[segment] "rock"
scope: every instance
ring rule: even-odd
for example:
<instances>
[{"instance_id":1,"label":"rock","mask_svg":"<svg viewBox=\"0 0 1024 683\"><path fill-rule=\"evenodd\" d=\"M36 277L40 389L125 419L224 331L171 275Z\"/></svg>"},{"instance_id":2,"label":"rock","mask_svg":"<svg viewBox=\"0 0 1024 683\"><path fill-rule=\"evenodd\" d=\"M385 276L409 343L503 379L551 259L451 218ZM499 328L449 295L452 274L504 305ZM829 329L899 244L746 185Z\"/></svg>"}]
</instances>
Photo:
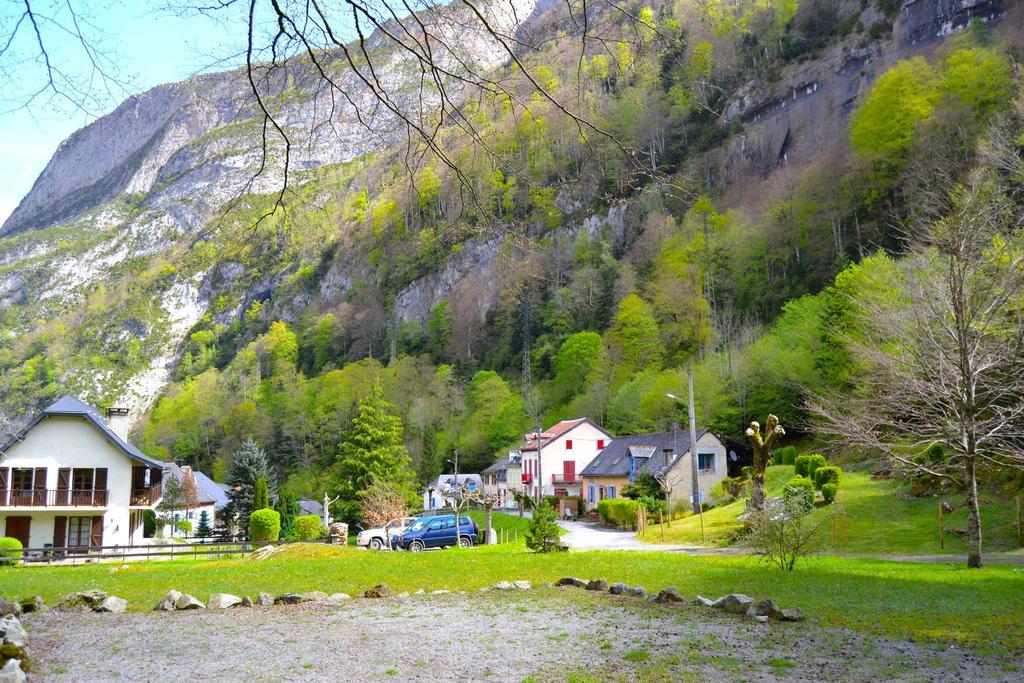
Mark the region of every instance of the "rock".
<instances>
[{"instance_id":1,"label":"rock","mask_svg":"<svg viewBox=\"0 0 1024 683\"><path fill-rule=\"evenodd\" d=\"M106 613L121 614L127 609L128 602L124 599L116 596L110 595L103 600L99 605L95 607L93 611L100 613Z\"/></svg>"},{"instance_id":2,"label":"rock","mask_svg":"<svg viewBox=\"0 0 1024 683\"><path fill-rule=\"evenodd\" d=\"M182 594L176 602L174 607L178 610L188 610L205 609L205 605L195 597L189 594Z\"/></svg>"},{"instance_id":3,"label":"rock","mask_svg":"<svg viewBox=\"0 0 1024 683\"><path fill-rule=\"evenodd\" d=\"M627 589L626 594L632 597L644 598L648 597L646 591L640 586L635 586Z\"/></svg>"},{"instance_id":4,"label":"rock","mask_svg":"<svg viewBox=\"0 0 1024 683\"><path fill-rule=\"evenodd\" d=\"M155 606L154 611L175 611L177 602L182 597L182 593L172 589L167 594L163 600Z\"/></svg>"},{"instance_id":5,"label":"rock","mask_svg":"<svg viewBox=\"0 0 1024 683\"><path fill-rule=\"evenodd\" d=\"M419 589L412 594L414 595L423 595L425 594L425 590L422 588Z\"/></svg>"},{"instance_id":6,"label":"rock","mask_svg":"<svg viewBox=\"0 0 1024 683\"><path fill-rule=\"evenodd\" d=\"M19 615L22 611L22 607L19 603L0 598L0 617L8 615Z\"/></svg>"},{"instance_id":7,"label":"rock","mask_svg":"<svg viewBox=\"0 0 1024 683\"><path fill-rule=\"evenodd\" d=\"M766 623L769 621L769 617L764 615L756 615L753 617L755 621L762 623Z\"/></svg>"},{"instance_id":8,"label":"rock","mask_svg":"<svg viewBox=\"0 0 1024 683\"><path fill-rule=\"evenodd\" d=\"M0 640L3 644L12 645L19 647L25 647L27 638L27 634L18 618L14 615L5 615L0 620Z\"/></svg>"},{"instance_id":9,"label":"rock","mask_svg":"<svg viewBox=\"0 0 1024 683\"><path fill-rule=\"evenodd\" d=\"M681 603L686 601L679 594L676 588L672 587L667 587L669 588L662 589L655 598L655 602L663 604L674 603Z\"/></svg>"},{"instance_id":10,"label":"rock","mask_svg":"<svg viewBox=\"0 0 1024 683\"><path fill-rule=\"evenodd\" d=\"M91 610L97 607L107 596L106 592L98 590L86 590L63 595L57 605L58 609L67 610L86 608Z\"/></svg>"},{"instance_id":11,"label":"rock","mask_svg":"<svg viewBox=\"0 0 1024 683\"><path fill-rule=\"evenodd\" d=\"M39 613L48 611L49 608L41 596L36 595L31 597L26 598L21 601L21 611L26 614L31 613ZM2 609L0 609L0 615L4 614L3 613Z\"/></svg>"},{"instance_id":12,"label":"rock","mask_svg":"<svg viewBox=\"0 0 1024 683\"><path fill-rule=\"evenodd\" d=\"M432 595L445 595L450 593L452 591L441 589L439 590L434 590L429 593Z\"/></svg>"},{"instance_id":13,"label":"rock","mask_svg":"<svg viewBox=\"0 0 1024 683\"><path fill-rule=\"evenodd\" d=\"M282 605L280 604L291 605L298 604L305 601L302 595L297 593L284 593L273 598L273 604L276 605Z\"/></svg>"},{"instance_id":14,"label":"rock","mask_svg":"<svg viewBox=\"0 0 1024 683\"><path fill-rule=\"evenodd\" d=\"M588 582L584 587L587 591L597 591L604 592L608 590L609 586L607 581L603 579L596 579Z\"/></svg>"},{"instance_id":15,"label":"rock","mask_svg":"<svg viewBox=\"0 0 1024 683\"><path fill-rule=\"evenodd\" d=\"M274 605L274 598L268 593L264 592L260 592L257 597L255 603L260 606L267 607Z\"/></svg>"},{"instance_id":16,"label":"rock","mask_svg":"<svg viewBox=\"0 0 1024 683\"><path fill-rule=\"evenodd\" d=\"M479 589L476 591L479 593L487 593L492 591L493 589L490 587L483 587Z\"/></svg>"},{"instance_id":17,"label":"rock","mask_svg":"<svg viewBox=\"0 0 1024 683\"><path fill-rule=\"evenodd\" d=\"M751 617L755 617L764 616L773 619L781 619L781 609L775 604L773 600L766 598L753 603L748 606L746 614Z\"/></svg>"},{"instance_id":18,"label":"rock","mask_svg":"<svg viewBox=\"0 0 1024 683\"><path fill-rule=\"evenodd\" d=\"M697 595L693 603L694 605L698 606L707 607L711 607L714 605L714 601L701 595Z\"/></svg>"},{"instance_id":19,"label":"rock","mask_svg":"<svg viewBox=\"0 0 1024 683\"><path fill-rule=\"evenodd\" d=\"M9 659L5 665L0 670L0 683L23 683L28 679L21 667L20 659Z\"/></svg>"},{"instance_id":20,"label":"rock","mask_svg":"<svg viewBox=\"0 0 1024 683\"><path fill-rule=\"evenodd\" d=\"M409 592L405 591L402 592L395 596L397 600L404 600L409 598L410 596Z\"/></svg>"},{"instance_id":21,"label":"rock","mask_svg":"<svg viewBox=\"0 0 1024 683\"><path fill-rule=\"evenodd\" d=\"M227 609L242 604L242 598L233 594L219 593L212 593L208 599L207 606L210 609Z\"/></svg>"},{"instance_id":22,"label":"rock","mask_svg":"<svg viewBox=\"0 0 1024 683\"><path fill-rule=\"evenodd\" d=\"M794 622L800 622L804 620L805 616L801 608L787 608L782 610L781 611L781 621Z\"/></svg>"},{"instance_id":23,"label":"rock","mask_svg":"<svg viewBox=\"0 0 1024 683\"><path fill-rule=\"evenodd\" d=\"M577 578L569 577L559 579L556 583L556 585L561 586L569 586L581 588L585 588L587 586L587 582Z\"/></svg>"},{"instance_id":24,"label":"rock","mask_svg":"<svg viewBox=\"0 0 1024 683\"><path fill-rule=\"evenodd\" d=\"M326 600L328 596L325 592L319 591L311 591L302 594L304 601L310 601L317 602Z\"/></svg>"},{"instance_id":25,"label":"rock","mask_svg":"<svg viewBox=\"0 0 1024 683\"><path fill-rule=\"evenodd\" d=\"M385 598L390 597L391 593L390 587L384 582L364 591L364 598Z\"/></svg>"},{"instance_id":26,"label":"rock","mask_svg":"<svg viewBox=\"0 0 1024 683\"><path fill-rule=\"evenodd\" d=\"M238 606L243 607L254 607L254 602L250 596L244 596Z\"/></svg>"},{"instance_id":27,"label":"rock","mask_svg":"<svg viewBox=\"0 0 1024 683\"><path fill-rule=\"evenodd\" d=\"M609 589L609 593L616 595L621 595L625 594L629 587L625 583L617 582L610 585Z\"/></svg>"},{"instance_id":28,"label":"rock","mask_svg":"<svg viewBox=\"0 0 1024 683\"><path fill-rule=\"evenodd\" d=\"M751 597L741 594L729 594L714 601L711 606L724 611L737 614L745 614L754 601Z\"/></svg>"},{"instance_id":29,"label":"rock","mask_svg":"<svg viewBox=\"0 0 1024 683\"><path fill-rule=\"evenodd\" d=\"M553 583L549 581L545 581L547 582L543 582L537 587L542 588L551 588L553 587Z\"/></svg>"},{"instance_id":30,"label":"rock","mask_svg":"<svg viewBox=\"0 0 1024 683\"><path fill-rule=\"evenodd\" d=\"M523 590L530 590L532 586L531 581L519 580L513 582L514 589Z\"/></svg>"},{"instance_id":31,"label":"rock","mask_svg":"<svg viewBox=\"0 0 1024 683\"><path fill-rule=\"evenodd\" d=\"M351 596L345 593L335 593L327 596L327 602L335 604L345 601L350 600Z\"/></svg>"},{"instance_id":32,"label":"rock","mask_svg":"<svg viewBox=\"0 0 1024 683\"><path fill-rule=\"evenodd\" d=\"M510 582L506 581L502 581L497 583L492 586L495 590L512 590L515 586Z\"/></svg>"}]
</instances>

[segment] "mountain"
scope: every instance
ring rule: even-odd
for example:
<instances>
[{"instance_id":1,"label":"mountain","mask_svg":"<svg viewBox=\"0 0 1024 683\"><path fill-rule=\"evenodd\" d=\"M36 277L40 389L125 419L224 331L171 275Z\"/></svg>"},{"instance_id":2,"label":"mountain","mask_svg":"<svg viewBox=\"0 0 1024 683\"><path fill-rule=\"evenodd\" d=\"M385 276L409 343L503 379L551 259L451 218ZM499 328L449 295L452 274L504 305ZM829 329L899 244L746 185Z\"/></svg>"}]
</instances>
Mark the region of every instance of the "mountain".
<instances>
[{"instance_id":1,"label":"mountain","mask_svg":"<svg viewBox=\"0 0 1024 683\"><path fill-rule=\"evenodd\" d=\"M518 297L525 290L535 300L540 380L554 372L554 352L569 333L579 329L606 330L613 308L633 289L651 301L663 333L669 365L691 353L696 335L658 302L703 298L699 270L681 266L672 282L687 282L685 296L659 291L657 274L675 229L690 230L711 197L712 233L734 216L746 216L714 243L716 304L768 323L787 299L822 289L843 266L886 241L881 209L863 209L852 200L816 225L812 239L792 220L763 218L823 176L848 162L849 117L880 74L903 58L934 55L972 30L1011 31L1021 5L1000 0L740 3L713 14L714 3L652 4L658 31L643 35L608 7L590 9L602 36L580 61L577 21L557 2L493 1L485 9L499 31L518 36L525 61L550 82L549 89L615 134L617 142L581 130L530 88L493 38L473 27L461 5L438 9L433 21L460 49L451 60L492 74L534 109L452 86L460 105L494 146L491 161L454 121L443 128L442 138L470 179L460 182L443 163L422 164L411 184L402 167L405 129L379 106L338 54L324 54L324 62L364 111L375 111L369 133L349 108L337 105L308 61L295 60L268 78L273 110L294 139L286 207L273 207L283 181L283 143L271 137L267 170L254 176L263 159L262 121L242 70L207 74L140 93L66 140L0 231L0 394L9 428L58 392L100 403L122 402L142 416L167 386L209 367L224 368L279 320L300 330L299 366L310 375L364 358L428 352L467 375L486 366L517 374ZM367 43L404 112L429 113L437 95L419 88L421 74L412 59L377 32ZM601 242L607 255L581 261L580 244ZM577 317L564 325L543 317L557 309ZM326 324L328 342L314 349L315 334ZM574 76L584 74L586 96L577 97ZM474 210L472 196L486 196L488 211ZM615 268L612 281L602 283L603 263ZM602 301L581 312L584 299Z\"/></svg>"}]
</instances>

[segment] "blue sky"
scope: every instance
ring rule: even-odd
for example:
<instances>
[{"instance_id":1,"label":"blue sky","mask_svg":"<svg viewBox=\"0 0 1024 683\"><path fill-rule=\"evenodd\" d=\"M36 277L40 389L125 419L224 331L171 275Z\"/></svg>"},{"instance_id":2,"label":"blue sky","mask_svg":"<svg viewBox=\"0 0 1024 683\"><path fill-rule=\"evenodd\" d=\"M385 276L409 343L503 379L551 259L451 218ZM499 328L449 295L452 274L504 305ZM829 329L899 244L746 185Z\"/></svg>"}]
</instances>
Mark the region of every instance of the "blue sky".
<instances>
[{"instance_id":1,"label":"blue sky","mask_svg":"<svg viewBox=\"0 0 1024 683\"><path fill-rule=\"evenodd\" d=\"M95 109L102 114L111 110L127 96L165 82L180 80L200 71L209 70L211 63L237 52L237 41L227 42L226 36L244 35L244 24L235 24L233 31L228 31L215 20L205 17L182 17L163 11L155 11L139 0L111 1L92 3L92 15L82 17L85 31L98 36L122 76L130 81L129 86ZM0 114L0 224L6 219L29 189L60 143L76 130L93 120L97 111L86 114L62 103L39 99L28 109ZM88 74L88 58L70 39L58 42L59 30L52 30L51 56L73 74ZM7 6L0 10L0 36L6 39L19 15L19 3L2 3ZM34 62L10 68L25 79L22 90L39 86L42 72ZM30 54L31 41L20 43L21 56ZM40 13L52 10L41 2Z\"/></svg>"}]
</instances>

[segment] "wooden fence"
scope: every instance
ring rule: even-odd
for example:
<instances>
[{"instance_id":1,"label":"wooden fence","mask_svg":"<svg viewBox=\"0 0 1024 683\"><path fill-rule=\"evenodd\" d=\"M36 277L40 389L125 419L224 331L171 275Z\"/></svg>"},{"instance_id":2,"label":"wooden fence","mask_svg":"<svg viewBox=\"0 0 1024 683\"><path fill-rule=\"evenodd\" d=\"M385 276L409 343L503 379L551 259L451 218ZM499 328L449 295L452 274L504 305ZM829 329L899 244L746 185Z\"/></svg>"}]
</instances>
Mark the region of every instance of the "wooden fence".
<instances>
[{"instance_id":1,"label":"wooden fence","mask_svg":"<svg viewBox=\"0 0 1024 683\"><path fill-rule=\"evenodd\" d=\"M109 560L126 561L130 560L217 559L249 554L261 547L268 545L280 546L295 543L330 543L326 538L312 541L242 541L232 542L212 541L193 543L175 543L128 546L100 546L78 549L73 548L63 549L50 547L0 551L4 559L19 561L29 564L81 564Z\"/></svg>"}]
</instances>

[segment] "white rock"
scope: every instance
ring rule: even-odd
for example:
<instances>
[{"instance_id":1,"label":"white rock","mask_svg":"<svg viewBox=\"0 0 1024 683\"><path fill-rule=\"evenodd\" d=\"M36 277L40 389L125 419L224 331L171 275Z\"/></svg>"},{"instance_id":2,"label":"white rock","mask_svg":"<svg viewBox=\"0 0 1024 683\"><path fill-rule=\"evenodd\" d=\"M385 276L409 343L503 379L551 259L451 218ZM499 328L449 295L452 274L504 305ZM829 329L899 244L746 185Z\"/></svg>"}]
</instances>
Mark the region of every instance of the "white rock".
<instances>
[{"instance_id":1,"label":"white rock","mask_svg":"<svg viewBox=\"0 0 1024 683\"><path fill-rule=\"evenodd\" d=\"M527 590L531 589L532 585L530 581L520 580L513 582L513 586L517 589L522 590Z\"/></svg>"},{"instance_id":2,"label":"white rock","mask_svg":"<svg viewBox=\"0 0 1024 683\"><path fill-rule=\"evenodd\" d=\"M20 647L24 647L27 638L27 634L18 618L12 614L0 618L0 639L5 644L12 644Z\"/></svg>"},{"instance_id":3,"label":"white rock","mask_svg":"<svg viewBox=\"0 0 1024 683\"><path fill-rule=\"evenodd\" d=\"M211 594L207 603L208 608L213 609L227 609L243 603L241 597L232 594L220 593Z\"/></svg>"},{"instance_id":4,"label":"white rock","mask_svg":"<svg viewBox=\"0 0 1024 683\"><path fill-rule=\"evenodd\" d=\"M438 589L440 590L434 590L429 593L432 595L442 595L449 594L451 591L443 589Z\"/></svg>"},{"instance_id":5,"label":"white rock","mask_svg":"<svg viewBox=\"0 0 1024 683\"><path fill-rule=\"evenodd\" d=\"M493 585L492 588L499 590L511 590L514 588L513 584L507 581L502 581Z\"/></svg>"},{"instance_id":6,"label":"white rock","mask_svg":"<svg viewBox=\"0 0 1024 683\"><path fill-rule=\"evenodd\" d=\"M339 603L347 600L351 600L351 595L344 593L335 593L328 596L326 600L329 603Z\"/></svg>"},{"instance_id":7,"label":"white rock","mask_svg":"<svg viewBox=\"0 0 1024 683\"><path fill-rule=\"evenodd\" d=\"M167 594L163 600L153 609L156 611L174 611L176 608L176 603L182 596L181 592L172 589Z\"/></svg>"},{"instance_id":8,"label":"white rock","mask_svg":"<svg viewBox=\"0 0 1024 683\"><path fill-rule=\"evenodd\" d=\"M0 670L0 683L24 683L28 678L21 668L19 659L10 659Z\"/></svg>"},{"instance_id":9,"label":"white rock","mask_svg":"<svg viewBox=\"0 0 1024 683\"><path fill-rule=\"evenodd\" d=\"M189 594L182 594L180 598L176 601L175 606L177 610L184 610L205 609L205 605L195 597Z\"/></svg>"},{"instance_id":10,"label":"white rock","mask_svg":"<svg viewBox=\"0 0 1024 683\"><path fill-rule=\"evenodd\" d=\"M95 612L104 613L109 613L118 614L123 613L126 609L128 604L125 599L112 595L105 598L94 610Z\"/></svg>"}]
</instances>

